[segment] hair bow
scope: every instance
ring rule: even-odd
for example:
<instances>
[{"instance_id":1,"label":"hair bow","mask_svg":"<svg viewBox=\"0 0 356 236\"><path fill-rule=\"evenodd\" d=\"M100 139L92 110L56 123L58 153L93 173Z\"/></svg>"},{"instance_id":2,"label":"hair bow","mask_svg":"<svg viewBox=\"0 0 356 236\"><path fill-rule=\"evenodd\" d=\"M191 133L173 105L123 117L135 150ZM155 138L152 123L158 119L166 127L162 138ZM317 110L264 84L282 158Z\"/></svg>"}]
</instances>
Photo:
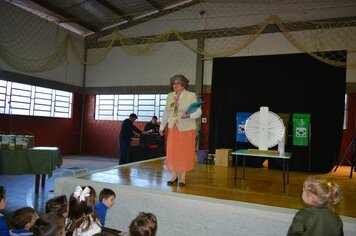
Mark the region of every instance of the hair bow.
<instances>
[{"instance_id":1,"label":"hair bow","mask_svg":"<svg viewBox=\"0 0 356 236\"><path fill-rule=\"evenodd\" d=\"M78 185L73 195L77 200L78 198L78 196L80 201L85 201L85 197L89 197L90 195L90 189L87 187L84 188L84 190L79 186Z\"/></svg>"}]
</instances>

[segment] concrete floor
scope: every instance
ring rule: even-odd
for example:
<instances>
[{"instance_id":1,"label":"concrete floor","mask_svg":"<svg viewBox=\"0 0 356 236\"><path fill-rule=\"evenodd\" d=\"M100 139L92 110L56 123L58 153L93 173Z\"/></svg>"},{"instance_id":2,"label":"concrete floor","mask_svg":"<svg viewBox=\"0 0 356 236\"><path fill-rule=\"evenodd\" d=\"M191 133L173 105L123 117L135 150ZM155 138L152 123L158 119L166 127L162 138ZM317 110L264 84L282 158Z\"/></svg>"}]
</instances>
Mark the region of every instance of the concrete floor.
<instances>
[{"instance_id":1,"label":"concrete floor","mask_svg":"<svg viewBox=\"0 0 356 236\"><path fill-rule=\"evenodd\" d=\"M51 178L46 179L46 184L44 188L40 188L39 194L35 194L34 190L35 184L35 175L0 175L0 185L5 187L7 191L7 209L0 211L6 218L14 211L19 208L27 206L33 207L40 216L45 212L45 205L46 201L54 196L53 192L55 179L60 177L59 173L62 172L65 177L72 174L69 172L63 172L63 167L79 167L86 168L91 171L112 167L118 165L118 159L94 156L63 156L63 163L61 167L54 170L53 175Z\"/></svg>"}]
</instances>

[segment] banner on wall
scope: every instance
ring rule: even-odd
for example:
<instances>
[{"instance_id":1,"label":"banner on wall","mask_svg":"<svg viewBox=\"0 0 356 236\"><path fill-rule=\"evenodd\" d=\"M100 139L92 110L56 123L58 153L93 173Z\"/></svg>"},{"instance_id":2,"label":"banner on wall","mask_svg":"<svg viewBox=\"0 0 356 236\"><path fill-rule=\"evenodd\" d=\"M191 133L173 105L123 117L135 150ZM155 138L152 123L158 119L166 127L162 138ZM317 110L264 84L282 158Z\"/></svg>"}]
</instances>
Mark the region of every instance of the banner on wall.
<instances>
[{"instance_id":1,"label":"banner on wall","mask_svg":"<svg viewBox=\"0 0 356 236\"><path fill-rule=\"evenodd\" d=\"M236 122L237 126L236 128L237 132L236 138L237 142L248 142L245 132L245 125L246 121L252 114L252 112L237 112L236 115Z\"/></svg>"},{"instance_id":2,"label":"banner on wall","mask_svg":"<svg viewBox=\"0 0 356 236\"><path fill-rule=\"evenodd\" d=\"M293 145L300 146L308 146L309 135L310 125L310 114L293 114Z\"/></svg>"}]
</instances>

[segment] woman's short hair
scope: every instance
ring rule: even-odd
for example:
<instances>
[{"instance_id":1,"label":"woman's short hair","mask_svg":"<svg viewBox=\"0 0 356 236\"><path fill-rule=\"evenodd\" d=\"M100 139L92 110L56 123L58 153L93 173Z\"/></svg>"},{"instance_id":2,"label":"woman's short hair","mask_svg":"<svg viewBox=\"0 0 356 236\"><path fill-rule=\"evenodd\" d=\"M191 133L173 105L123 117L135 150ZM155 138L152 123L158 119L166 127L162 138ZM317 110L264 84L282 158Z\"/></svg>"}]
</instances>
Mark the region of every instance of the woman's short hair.
<instances>
[{"instance_id":1,"label":"woman's short hair","mask_svg":"<svg viewBox=\"0 0 356 236\"><path fill-rule=\"evenodd\" d=\"M187 89L189 84L189 81L184 75L180 74L178 75L174 75L172 78L171 76L170 83L171 88L173 88L173 85L174 81L179 81L184 88Z\"/></svg>"}]
</instances>

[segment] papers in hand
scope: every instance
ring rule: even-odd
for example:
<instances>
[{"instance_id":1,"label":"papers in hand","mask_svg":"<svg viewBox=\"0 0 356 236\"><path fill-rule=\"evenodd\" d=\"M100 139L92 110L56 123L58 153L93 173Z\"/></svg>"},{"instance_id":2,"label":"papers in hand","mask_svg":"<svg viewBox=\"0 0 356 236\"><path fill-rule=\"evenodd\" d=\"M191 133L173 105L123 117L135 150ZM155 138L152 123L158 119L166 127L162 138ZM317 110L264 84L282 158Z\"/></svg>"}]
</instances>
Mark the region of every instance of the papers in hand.
<instances>
[{"instance_id":1,"label":"papers in hand","mask_svg":"<svg viewBox=\"0 0 356 236\"><path fill-rule=\"evenodd\" d=\"M189 114L193 113L200 107L201 107L204 102L202 101L199 101L195 102L189 105L185 112ZM184 117L181 118L184 119Z\"/></svg>"}]
</instances>

